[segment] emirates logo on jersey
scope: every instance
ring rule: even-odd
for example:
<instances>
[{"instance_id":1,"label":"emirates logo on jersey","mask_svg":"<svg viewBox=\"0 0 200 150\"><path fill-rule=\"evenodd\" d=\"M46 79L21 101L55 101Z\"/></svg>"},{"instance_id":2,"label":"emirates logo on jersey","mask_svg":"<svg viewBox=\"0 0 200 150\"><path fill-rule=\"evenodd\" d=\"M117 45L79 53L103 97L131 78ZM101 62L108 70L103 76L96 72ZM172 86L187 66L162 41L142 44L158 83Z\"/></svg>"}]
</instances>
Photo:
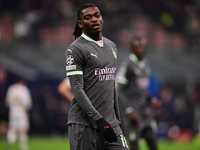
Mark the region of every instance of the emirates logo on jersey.
<instances>
[{"instance_id":1,"label":"emirates logo on jersey","mask_svg":"<svg viewBox=\"0 0 200 150\"><path fill-rule=\"evenodd\" d=\"M107 67L103 68L96 68L95 71L95 75L98 75L99 77L99 81L111 80L115 80L115 76L114 76L116 69L117 68L113 67L109 68L110 67Z\"/></svg>"},{"instance_id":2,"label":"emirates logo on jersey","mask_svg":"<svg viewBox=\"0 0 200 150\"><path fill-rule=\"evenodd\" d=\"M72 65L74 61L74 59L72 55L68 55L66 59L67 66L68 65Z\"/></svg>"}]
</instances>

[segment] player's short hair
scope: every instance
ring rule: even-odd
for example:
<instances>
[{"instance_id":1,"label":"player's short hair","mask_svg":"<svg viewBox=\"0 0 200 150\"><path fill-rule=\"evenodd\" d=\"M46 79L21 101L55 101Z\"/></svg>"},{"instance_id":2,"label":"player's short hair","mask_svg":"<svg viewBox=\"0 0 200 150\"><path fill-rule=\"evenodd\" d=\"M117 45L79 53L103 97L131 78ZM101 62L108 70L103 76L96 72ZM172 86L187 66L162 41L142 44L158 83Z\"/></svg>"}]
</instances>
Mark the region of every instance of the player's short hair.
<instances>
[{"instance_id":1,"label":"player's short hair","mask_svg":"<svg viewBox=\"0 0 200 150\"><path fill-rule=\"evenodd\" d=\"M75 40L76 39L81 36L82 32L82 27L81 29L78 25L78 20L80 20L80 15L82 11L83 10L89 7L98 7L94 4L90 3L88 3L81 5L81 6L78 10L77 15L77 19L73 34L71 34L75 36Z\"/></svg>"}]
</instances>

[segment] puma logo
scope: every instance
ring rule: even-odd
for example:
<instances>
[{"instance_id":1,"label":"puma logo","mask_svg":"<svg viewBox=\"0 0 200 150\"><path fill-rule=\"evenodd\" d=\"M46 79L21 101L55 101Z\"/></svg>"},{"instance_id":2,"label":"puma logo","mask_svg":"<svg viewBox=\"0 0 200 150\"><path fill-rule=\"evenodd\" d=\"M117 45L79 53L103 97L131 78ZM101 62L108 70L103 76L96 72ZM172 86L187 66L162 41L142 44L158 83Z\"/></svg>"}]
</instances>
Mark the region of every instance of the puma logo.
<instances>
[{"instance_id":1,"label":"puma logo","mask_svg":"<svg viewBox=\"0 0 200 150\"><path fill-rule=\"evenodd\" d=\"M94 54L92 53L91 52L91 56L93 56L97 58L98 60L97 53Z\"/></svg>"},{"instance_id":2,"label":"puma logo","mask_svg":"<svg viewBox=\"0 0 200 150\"><path fill-rule=\"evenodd\" d=\"M68 49L68 51L72 53L72 50L74 49Z\"/></svg>"}]
</instances>

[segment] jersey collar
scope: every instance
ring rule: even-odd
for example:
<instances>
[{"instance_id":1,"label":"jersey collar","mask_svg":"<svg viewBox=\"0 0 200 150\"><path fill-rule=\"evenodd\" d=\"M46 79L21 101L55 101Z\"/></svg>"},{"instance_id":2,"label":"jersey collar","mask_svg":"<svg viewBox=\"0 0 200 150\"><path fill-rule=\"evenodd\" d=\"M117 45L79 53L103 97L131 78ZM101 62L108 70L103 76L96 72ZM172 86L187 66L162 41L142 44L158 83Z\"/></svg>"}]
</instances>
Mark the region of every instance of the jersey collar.
<instances>
[{"instance_id":1,"label":"jersey collar","mask_svg":"<svg viewBox=\"0 0 200 150\"><path fill-rule=\"evenodd\" d=\"M102 45L101 45L97 42L89 37L83 33L82 34L81 36L87 40L95 43L101 47L103 47L104 43L103 42L103 35L102 38Z\"/></svg>"},{"instance_id":2,"label":"jersey collar","mask_svg":"<svg viewBox=\"0 0 200 150\"><path fill-rule=\"evenodd\" d=\"M134 62L134 63L138 63L139 61L139 60L135 54L133 53L132 52L129 56L130 60Z\"/></svg>"}]
</instances>

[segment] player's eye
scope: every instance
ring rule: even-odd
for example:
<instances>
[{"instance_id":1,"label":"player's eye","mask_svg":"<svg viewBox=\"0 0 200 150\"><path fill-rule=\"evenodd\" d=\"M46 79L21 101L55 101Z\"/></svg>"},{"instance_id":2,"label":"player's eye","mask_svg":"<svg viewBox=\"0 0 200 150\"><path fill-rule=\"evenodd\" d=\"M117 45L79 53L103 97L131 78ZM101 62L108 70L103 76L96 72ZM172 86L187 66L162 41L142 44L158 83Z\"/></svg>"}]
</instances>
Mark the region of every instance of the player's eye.
<instances>
[{"instance_id":1,"label":"player's eye","mask_svg":"<svg viewBox=\"0 0 200 150\"><path fill-rule=\"evenodd\" d=\"M90 16L87 16L83 19L88 20L90 19Z\"/></svg>"},{"instance_id":2,"label":"player's eye","mask_svg":"<svg viewBox=\"0 0 200 150\"><path fill-rule=\"evenodd\" d=\"M100 14L98 14L94 15L98 18L100 17Z\"/></svg>"}]
</instances>

